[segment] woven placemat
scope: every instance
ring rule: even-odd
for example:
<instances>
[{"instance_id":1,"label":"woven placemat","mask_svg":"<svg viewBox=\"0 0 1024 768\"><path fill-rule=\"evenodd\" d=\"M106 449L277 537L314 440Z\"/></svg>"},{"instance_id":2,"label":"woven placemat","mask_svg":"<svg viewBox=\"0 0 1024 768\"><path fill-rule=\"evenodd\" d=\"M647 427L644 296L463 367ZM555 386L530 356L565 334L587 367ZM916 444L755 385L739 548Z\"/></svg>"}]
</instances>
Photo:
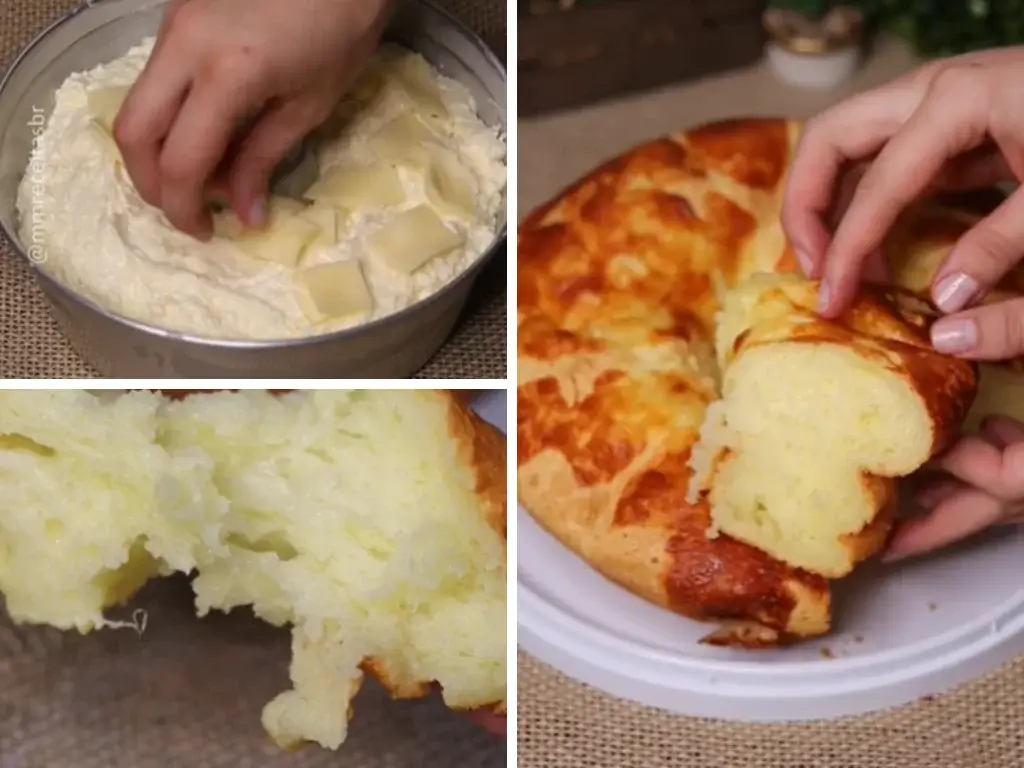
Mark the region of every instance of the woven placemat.
<instances>
[{"instance_id":1,"label":"woven placemat","mask_svg":"<svg viewBox=\"0 0 1024 768\"><path fill-rule=\"evenodd\" d=\"M0 378L92 378L100 375L72 349L49 314L47 302L35 284L29 268L15 253L8 242L0 237ZM507 376L507 261L503 252L496 255L477 282L472 297L453 335L439 353L417 374L417 378L480 378L503 379ZM0 71L4 71L24 46L48 25L80 3L70 0L0 0ZM479 32L501 57L505 59L506 21L506 4L497 0L434 0Z\"/></svg>"},{"instance_id":2,"label":"woven placemat","mask_svg":"<svg viewBox=\"0 0 1024 768\"><path fill-rule=\"evenodd\" d=\"M886 712L828 722L772 725L746 724L682 717L614 698L570 679L520 651L518 667L518 768L805 768L1019 768L1024 765L1024 658L1016 661L982 679L951 692Z\"/></svg>"}]
</instances>

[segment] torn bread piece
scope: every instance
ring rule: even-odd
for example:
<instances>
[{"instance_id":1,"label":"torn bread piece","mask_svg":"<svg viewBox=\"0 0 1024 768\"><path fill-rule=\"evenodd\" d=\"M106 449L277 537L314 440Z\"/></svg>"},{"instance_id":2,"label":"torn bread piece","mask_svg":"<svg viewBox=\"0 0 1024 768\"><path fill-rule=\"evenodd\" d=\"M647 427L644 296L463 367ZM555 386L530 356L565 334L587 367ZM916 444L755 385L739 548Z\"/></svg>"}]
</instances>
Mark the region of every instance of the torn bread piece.
<instances>
[{"instance_id":1,"label":"torn bread piece","mask_svg":"<svg viewBox=\"0 0 1024 768\"><path fill-rule=\"evenodd\" d=\"M160 440L172 455L198 446L217 462L216 486L230 505L224 530L229 554L200 569L194 583L199 613L251 604L257 615L274 624L291 624L293 635L292 689L267 706L263 720L275 741L285 747L312 740L333 749L342 743L347 731L346 707L337 705L339 696L354 693L365 670L400 698L426 695L434 681L440 684L446 704L457 709L500 707L505 697L505 439L449 393L424 391L347 391L329 390L272 396L262 391L191 396L166 408Z\"/></svg>"},{"instance_id":2,"label":"torn bread piece","mask_svg":"<svg viewBox=\"0 0 1024 768\"><path fill-rule=\"evenodd\" d=\"M210 482L214 464L207 454L186 448L172 456L157 442L159 396L141 393L105 397L74 390L5 390L0 393L0 523L0 587L10 616L17 621L83 631L124 624L106 617L103 611L130 598L150 577L175 571L187 572L222 552L218 524L227 507Z\"/></svg>"},{"instance_id":3,"label":"torn bread piece","mask_svg":"<svg viewBox=\"0 0 1024 768\"><path fill-rule=\"evenodd\" d=\"M81 630L127 624L104 617L103 608L126 599L152 575L192 573L198 613L249 605L268 623L292 628L292 688L267 705L262 721L277 744L289 748L313 741L333 750L345 740L351 700L366 673L376 678L397 698L426 696L437 682L449 708L504 710L506 684L505 437L473 414L453 393L441 391L168 392L162 393L11 390L0 393L0 470L6 513L0 517L0 586L14 620Z\"/></svg>"},{"instance_id":4,"label":"torn bread piece","mask_svg":"<svg viewBox=\"0 0 1024 768\"><path fill-rule=\"evenodd\" d=\"M927 331L934 314L927 304L907 294L867 290L844 316L832 322L816 315L818 284L796 276L758 274L728 292L718 321L716 347L722 375L721 399L710 405L689 463L694 472L687 497L692 504L706 494L711 507L712 535L721 532L757 548L790 565L831 578L842 577L885 544L891 522L895 478L911 474L932 457L962 421L972 403L977 384L975 365L933 351Z\"/></svg>"}]
</instances>

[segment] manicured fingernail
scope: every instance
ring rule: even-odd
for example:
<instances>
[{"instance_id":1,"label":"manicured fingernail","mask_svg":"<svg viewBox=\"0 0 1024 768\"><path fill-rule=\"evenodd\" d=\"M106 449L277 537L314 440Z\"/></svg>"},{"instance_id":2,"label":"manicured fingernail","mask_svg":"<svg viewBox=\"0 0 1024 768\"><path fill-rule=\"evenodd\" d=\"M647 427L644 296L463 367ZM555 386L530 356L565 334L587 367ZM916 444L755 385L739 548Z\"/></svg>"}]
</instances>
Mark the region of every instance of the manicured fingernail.
<instances>
[{"instance_id":1,"label":"manicured fingernail","mask_svg":"<svg viewBox=\"0 0 1024 768\"><path fill-rule=\"evenodd\" d=\"M266 215L266 201L262 196L254 200L250 209L249 224L251 227L260 228L264 226Z\"/></svg>"},{"instance_id":2,"label":"manicured fingernail","mask_svg":"<svg viewBox=\"0 0 1024 768\"><path fill-rule=\"evenodd\" d=\"M828 309L830 302L830 286L824 281L822 281L819 288L818 303L818 311L823 312Z\"/></svg>"},{"instance_id":3,"label":"manicured fingernail","mask_svg":"<svg viewBox=\"0 0 1024 768\"><path fill-rule=\"evenodd\" d=\"M805 276L810 276L813 269L813 262L809 254L805 251L801 249L795 249L794 253L800 267Z\"/></svg>"},{"instance_id":4,"label":"manicured fingernail","mask_svg":"<svg viewBox=\"0 0 1024 768\"><path fill-rule=\"evenodd\" d=\"M964 309L973 298L978 294L980 287L972 277L963 273L953 273L942 278L936 285L933 292L933 298L937 306L945 313L953 313Z\"/></svg>"},{"instance_id":5,"label":"manicured fingernail","mask_svg":"<svg viewBox=\"0 0 1024 768\"><path fill-rule=\"evenodd\" d=\"M973 320L962 318L944 318L933 325L931 331L931 339L933 346L937 351L949 354L959 354L969 352L976 346L978 333L976 324Z\"/></svg>"}]
</instances>

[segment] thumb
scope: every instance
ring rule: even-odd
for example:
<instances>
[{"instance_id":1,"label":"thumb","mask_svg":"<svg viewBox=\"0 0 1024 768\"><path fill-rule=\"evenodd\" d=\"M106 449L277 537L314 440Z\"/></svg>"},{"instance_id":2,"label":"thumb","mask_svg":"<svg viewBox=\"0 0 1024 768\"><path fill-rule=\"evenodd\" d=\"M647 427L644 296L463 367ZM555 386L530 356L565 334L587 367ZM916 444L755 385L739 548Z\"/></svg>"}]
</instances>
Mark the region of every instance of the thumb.
<instances>
[{"instance_id":1,"label":"thumb","mask_svg":"<svg viewBox=\"0 0 1024 768\"><path fill-rule=\"evenodd\" d=\"M1016 298L1002 302L974 308L938 319L931 328L931 341L937 351L973 360L986 361L1006 360L1024 355L1024 298Z\"/></svg>"},{"instance_id":2,"label":"thumb","mask_svg":"<svg viewBox=\"0 0 1024 768\"><path fill-rule=\"evenodd\" d=\"M995 286L1024 257L1024 188L1020 188L991 213L962 236L935 275L932 286L932 296L937 308L948 314L958 312L976 301Z\"/></svg>"},{"instance_id":3,"label":"thumb","mask_svg":"<svg viewBox=\"0 0 1024 768\"><path fill-rule=\"evenodd\" d=\"M316 124L310 109L306 109L292 102L286 102L275 106L264 112L242 143L229 171L232 207L244 223L251 227L263 227L269 191L269 180L274 169Z\"/></svg>"}]
</instances>

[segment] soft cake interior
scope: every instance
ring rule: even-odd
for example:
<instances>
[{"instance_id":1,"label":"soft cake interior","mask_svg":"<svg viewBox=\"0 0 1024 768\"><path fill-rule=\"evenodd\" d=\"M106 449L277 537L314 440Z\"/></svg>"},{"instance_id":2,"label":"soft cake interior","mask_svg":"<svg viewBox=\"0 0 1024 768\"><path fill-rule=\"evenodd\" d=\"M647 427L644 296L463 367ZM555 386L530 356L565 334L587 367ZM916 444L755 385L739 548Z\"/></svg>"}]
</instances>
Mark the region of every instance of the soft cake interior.
<instances>
[{"instance_id":1,"label":"soft cake interior","mask_svg":"<svg viewBox=\"0 0 1024 768\"><path fill-rule=\"evenodd\" d=\"M441 392L304 391L280 396L259 392L194 395L173 403L147 392L100 397L84 392L5 391L0 395L0 588L14 620L85 630L110 624L103 609L127 598L153 574L193 571L198 613L249 605L266 621L293 628L292 690L279 696L264 709L264 724L277 743L288 746L311 740L335 748L345 739L349 704L367 667L397 696L421 696L435 680L441 685L446 703L456 709L493 705L505 699L505 584L504 507L480 498L485 479L504 498L504 441L498 433L468 429L470 417ZM488 454L493 461L482 468L470 454Z\"/></svg>"},{"instance_id":2,"label":"soft cake interior","mask_svg":"<svg viewBox=\"0 0 1024 768\"><path fill-rule=\"evenodd\" d=\"M791 282L792 278L760 276L732 290L724 301L717 337L718 355L724 366L721 399L709 408L690 465L696 470L690 498L707 489L715 529L758 548L791 565L831 577L842 576L880 544L878 535L859 543L857 537L871 528L891 496L891 478L909 474L929 459L933 444L933 426L925 403L911 381L849 344L824 340L799 340L793 330L801 322L823 322L811 317L794 319L786 302L774 302L769 294Z\"/></svg>"}]
</instances>

